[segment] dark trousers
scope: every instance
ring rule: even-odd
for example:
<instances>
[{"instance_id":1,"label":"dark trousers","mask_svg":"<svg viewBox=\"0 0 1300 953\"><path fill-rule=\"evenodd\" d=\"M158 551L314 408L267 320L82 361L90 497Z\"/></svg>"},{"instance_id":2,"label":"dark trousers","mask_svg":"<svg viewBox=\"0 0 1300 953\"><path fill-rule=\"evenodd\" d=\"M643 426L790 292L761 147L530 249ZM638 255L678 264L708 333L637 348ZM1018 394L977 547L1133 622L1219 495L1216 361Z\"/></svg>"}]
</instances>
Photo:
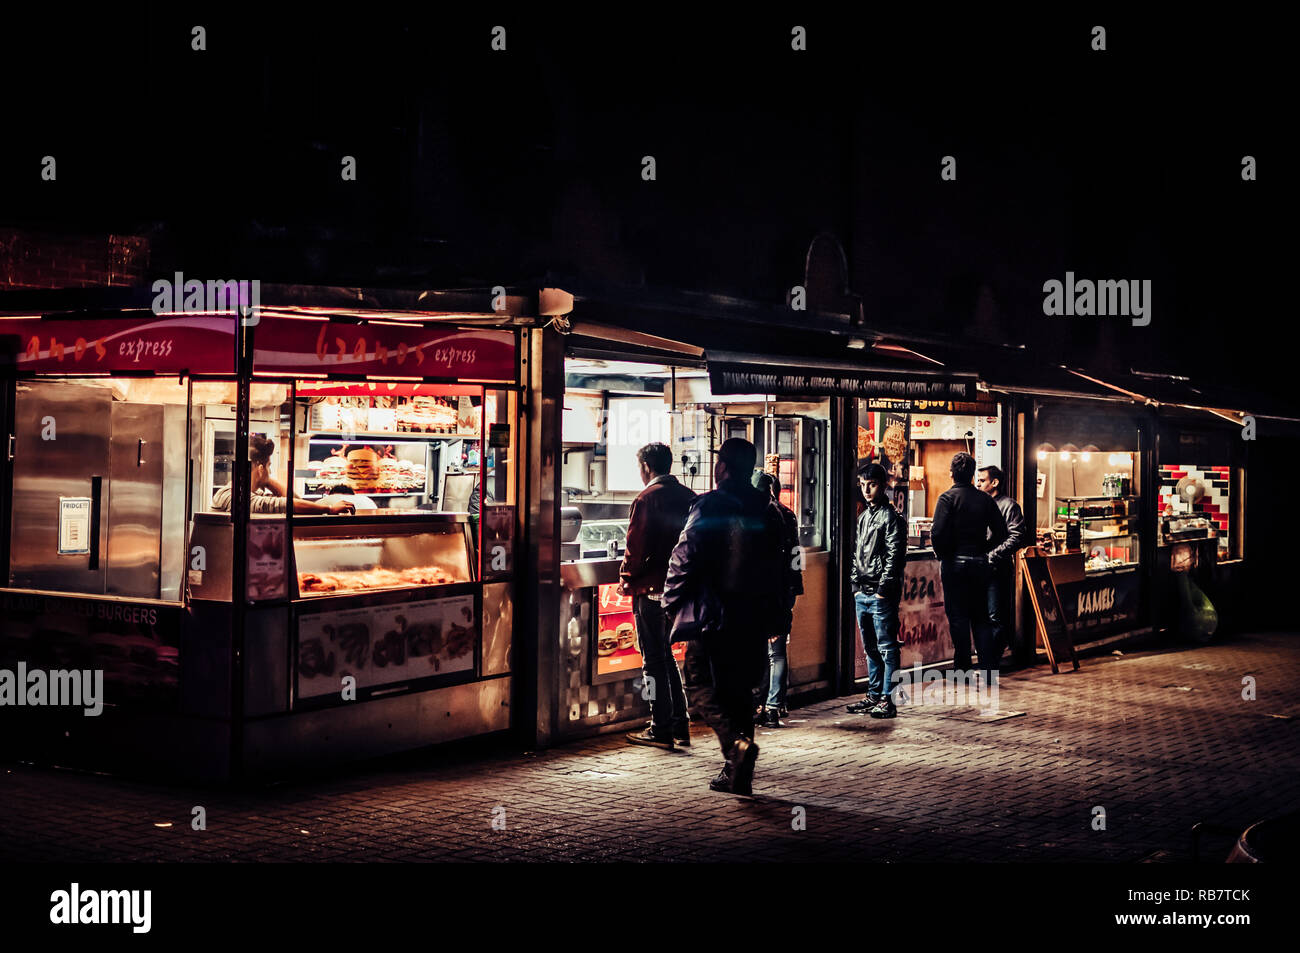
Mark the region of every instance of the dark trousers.
<instances>
[{"instance_id":1,"label":"dark trousers","mask_svg":"<svg viewBox=\"0 0 1300 953\"><path fill-rule=\"evenodd\" d=\"M692 709L716 734L723 754L727 755L735 741L742 737L752 739L754 727L753 688L767 665L766 640L756 636L752 628L735 634L722 633L706 642L692 641L687 643L684 668L685 689Z\"/></svg>"},{"instance_id":2,"label":"dark trousers","mask_svg":"<svg viewBox=\"0 0 1300 953\"><path fill-rule=\"evenodd\" d=\"M675 734L680 737L688 732L687 702L680 673L672 654L666 615L660 603L640 594L633 601L640 652L643 659L643 673L648 689L653 730L658 735Z\"/></svg>"},{"instance_id":3,"label":"dark trousers","mask_svg":"<svg viewBox=\"0 0 1300 953\"><path fill-rule=\"evenodd\" d=\"M1010 645L1014 630L1014 606L1013 589L1014 567L1009 565L993 567L990 576L988 591L988 611L992 628L992 636L995 655L990 661L995 662L1001 659L1002 654ZM989 663L988 668L997 667Z\"/></svg>"},{"instance_id":4,"label":"dark trousers","mask_svg":"<svg viewBox=\"0 0 1300 953\"><path fill-rule=\"evenodd\" d=\"M993 629L989 616L989 590L991 570L986 558L982 557L959 557L941 562L941 577L944 593L944 605L954 649L954 667L963 670L971 670L971 638L973 629L976 650L983 668L995 667L997 654L993 642Z\"/></svg>"}]
</instances>

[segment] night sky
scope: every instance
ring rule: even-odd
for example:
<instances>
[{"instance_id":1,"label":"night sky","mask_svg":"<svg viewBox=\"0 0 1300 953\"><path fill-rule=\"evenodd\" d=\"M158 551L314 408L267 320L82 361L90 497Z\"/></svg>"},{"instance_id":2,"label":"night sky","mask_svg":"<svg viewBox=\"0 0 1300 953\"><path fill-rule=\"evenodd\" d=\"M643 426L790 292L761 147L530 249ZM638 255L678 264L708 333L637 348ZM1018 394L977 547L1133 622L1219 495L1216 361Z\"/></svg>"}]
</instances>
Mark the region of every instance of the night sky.
<instances>
[{"instance_id":1,"label":"night sky","mask_svg":"<svg viewBox=\"0 0 1300 953\"><path fill-rule=\"evenodd\" d=\"M610 285L718 292L777 304L801 277L810 239L825 230L841 239L871 327L1029 343L1050 360L1099 368L1171 371L1286 394L1292 332L1280 315L1287 228L1280 28L1228 21L1140 22L1130 15L1004 17L809 18L802 13L723 18L645 8L592 19L417 10L270 18L261 7L235 13L225 4L174 4L132 14L102 12L15 23L4 35L4 59L20 79L7 95L0 226L151 235L154 269L320 283L430 287L538 283L550 271ZM1151 279L1153 324L1134 329L1125 318L1050 318L1042 315L1043 282L1071 271L1091 279ZM1106 52L1089 50L1093 20L1108 27ZM58 182L39 181L40 158L57 156ZM808 52L790 50L792 24L808 27ZM190 26L207 26L207 52L190 50ZM340 181L341 156L357 156L358 181ZM1241 157L1257 157L1259 181L1241 181ZM957 181L940 181L941 156L957 157ZM494 24L507 26L507 52L489 49ZM641 180L641 156L655 156L657 181Z\"/></svg>"}]
</instances>

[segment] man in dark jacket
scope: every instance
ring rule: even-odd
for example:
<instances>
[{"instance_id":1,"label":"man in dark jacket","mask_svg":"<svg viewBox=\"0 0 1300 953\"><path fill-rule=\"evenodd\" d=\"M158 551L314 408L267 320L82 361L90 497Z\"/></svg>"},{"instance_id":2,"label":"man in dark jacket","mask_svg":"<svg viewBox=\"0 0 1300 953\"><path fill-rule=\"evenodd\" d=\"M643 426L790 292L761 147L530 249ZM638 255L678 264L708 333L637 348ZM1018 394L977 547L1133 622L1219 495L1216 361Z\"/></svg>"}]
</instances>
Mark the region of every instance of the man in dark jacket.
<instances>
[{"instance_id":1,"label":"man in dark jacket","mask_svg":"<svg viewBox=\"0 0 1300 953\"><path fill-rule=\"evenodd\" d=\"M696 495L670 474L672 456L668 445L653 442L637 451L641 479L645 487L631 505L624 558L620 570L622 592L633 596L633 607L652 722L648 728L626 735L630 743L670 749L690 743L687 703L676 661L672 656L667 623L661 602L668 562Z\"/></svg>"},{"instance_id":2,"label":"man in dark jacket","mask_svg":"<svg viewBox=\"0 0 1300 953\"><path fill-rule=\"evenodd\" d=\"M756 687L755 723L770 728L783 727L779 719L789 713L785 706L789 674L787 656L789 632L768 639L768 666ZM790 562L786 606L792 612L798 596L803 595L802 574L802 552L800 547L798 518L794 512L780 501L781 486L778 478L770 473L756 470L751 481L755 487L770 494L782 514L785 536L785 553Z\"/></svg>"},{"instance_id":3,"label":"man in dark jacket","mask_svg":"<svg viewBox=\"0 0 1300 953\"><path fill-rule=\"evenodd\" d=\"M785 605L790 561L785 554L783 520L770 495L753 487L750 481L756 458L754 445L736 437L725 441L718 450L714 473L717 489L696 498L671 557L663 594L663 607L674 619L674 628L682 625L688 604L693 618L708 620L705 631L687 641L684 671L685 688L693 711L715 730L726 761L710 789L749 795L758 747L753 741L752 689L766 663L767 639L789 631L790 614Z\"/></svg>"},{"instance_id":4,"label":"man in dark jacket","mask_svg":"<svg viewBox=\"0 0 1300 953\"><path fill-rule=\"evenodd\" d=\"M868 691L864 699L847 707L851 713L866 713L875 718L893 718L898 712L891 696L900 661L899 624L898 608L901 601L906 553L906 530L902 519L889 498L887 470L878 463L867 463L859 469L859 486L868 505L858 519L854 560L851 573L859 632L868 662Z\"/></svg>"},{"instance_id":5,"label":"man in dark jacket","mask_svg":"<svg viewBox=\"0 0 1300 953\"><path fill-rule=\"evenodd\" d=\"M936 505L932 527L932 546L939 560L945 610L954 647L954 666L961 671L971 669L971 632L974 627L975 648L979 655L981 666L986 672L997 665L988 610L988 590L991 572L987 554L1008 537L1006 523L998 507L989 496L974 487L975 460L969 453L959 452L951 460L953 486L941 495Z\"/></svg>"},{"instance_id":6,"label":"man in dark jacket","mask_svg":"<svg viewBox=\"0 0 1300 953\"><path fill-rule=\"evenodd\" d=\"M988 605L996 662L1009 644L1014 629L1011 615L1014 610L1013 587L1017 551L1029 545L1032 541L1019 504L1003 490L1004 474L998 466L990 465L979 469L977 488L986 493L993 499L1004 519L1008 534L1007 538L988 553L991 575L988 593Z\"/></svg>"}]
</instances>

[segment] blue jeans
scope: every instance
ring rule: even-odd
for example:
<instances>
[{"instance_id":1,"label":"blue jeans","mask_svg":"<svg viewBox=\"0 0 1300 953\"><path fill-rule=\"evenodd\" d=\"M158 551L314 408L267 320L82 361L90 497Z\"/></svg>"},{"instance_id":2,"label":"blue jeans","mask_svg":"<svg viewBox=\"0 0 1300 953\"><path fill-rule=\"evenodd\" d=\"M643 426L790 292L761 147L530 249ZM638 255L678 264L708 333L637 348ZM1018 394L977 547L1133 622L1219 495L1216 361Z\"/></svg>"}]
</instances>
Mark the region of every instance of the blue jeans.
<instances>
[{"instance_id":1,"label":"blue jeans","mask_svg":"<svg viewBox=\"0 0 1300 953\"><path fill-rule=\"evenodd\" d=\"M633 605L640 651L643 659L643 674L652 688L650 703L653 730L659 735L684 735L688 729L687 703L676 659L672 656L667 620L661 603L644 595L634 596Z\"/></svg>"},{"instance_id":2,"label":"blue jeans","mask_svg":"<svg viewBox=\"0 0 1300 953\"><path fill-rule=\"evenodd\" d=\"M993 627L989 614L989 591L991 569L985 557L959 557L941 562L941 577L944 594L944 605L954 650L954 668L965 671L971 670L971 636L974 631L975 648L983 669L997 668L996 657L1001 654L993 646Z\"/></svg>"},{"instance_id":3,"label":"blue jeans","mask_svg":"<svg viewBox=\"0 0 1300 953\"><path fill-rule=\"evenodd\" d=\"M992 568L988 590L988 612L992 629L992 644L995 657L989 659L989 663L986 667L990 669L1000 666L1000 659L1003 653L1010 645L1014 630L1012 617L1014 610L1013 586L1014 578L1014 565L1007 565Z\"/></svg>"},{"instance_id":4,"label":"blue jeans","mask_svg":"<svg viewBox=\"0 0 1300 953\"><path fill-rule=\"evenodd\" d=\"M863 646L868 662L868 693L881 697L895 688L895 676L900 666L900 655L898 601L885 599L877 593L868 594L855 592L858 625Z\"/></svg>"},{"instance_id":5,"label":"blue jeans","mask_svg":"<svg viewBox=\"0 0 1300 953\"><path fill-rule=\"evenodd\" d=\"M787 647L789 635L785 635L768 642L769 684L766 704L768 708L776 709L785 705L789 678L789 672L787 660Z\"/></svg>"}]
</instances>

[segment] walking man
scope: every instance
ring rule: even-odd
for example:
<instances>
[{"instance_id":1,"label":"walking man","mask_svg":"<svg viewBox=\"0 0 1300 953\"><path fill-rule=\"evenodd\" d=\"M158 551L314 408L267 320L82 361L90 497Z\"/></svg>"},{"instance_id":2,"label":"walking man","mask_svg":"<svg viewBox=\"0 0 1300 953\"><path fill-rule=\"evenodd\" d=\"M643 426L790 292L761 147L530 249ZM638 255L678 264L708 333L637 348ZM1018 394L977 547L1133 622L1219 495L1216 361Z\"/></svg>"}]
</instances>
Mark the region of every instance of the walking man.
<instances>
[{"instance_id":1,"label":"walking man","mask_svg":"<svg viewBox=\"0 0 1300 953\"><path fill-rule=\"evenodd\" d=\"M937 502L932 527L932 543L935 554L939 558L945 610L954 647L954 667L963 672L971 669L971 639L972 629L986 685L990 684L987 672L997 664L988 609L991 572L987 554L1008 538L1007 526L1000 510L991 498L974 487L975 460L969 453L959 452L951 460L953 486L942 494Z\"/></svg>"},{"instance_id":2,"label":"walking man","mask_svg":"<svg viewBox=\"0 0 1300 953\"><path fill-rule=\"evenodd\" d=\"M899 624L898 610L902 594L907 535L903 519L894 507L888 492L888 472L878 463L867 463L858 470L859 485L868 505L858 519L852 577L859 633L868 662L868 690L864 699L846 707L850 713L866 713L875 718L894 718L898 712L891 696L900 661Z\"/></svg>"},{"instance_id":3,"label":"walking man","mask_svg":"<svg viewBox=\"0 0 1300 953\"><path fill-rule=\"evenodd\" d=\"M753 741L752 689L765 667L767 639L788 632L791 617L785 601L790 561L784 550L784 530L781 515L770 495L750 484L757 455L753 443L733 437L719 447L714 473L717 488L695 500L670 560L663 596L663 607L673 618L673 641L687 641L683 681L692 709L714 730L726 761L710 789L746 795L752 793L752 778L759 747Z\"/></svg>"},{"instance_id":4,"label":"walking man","mask_svg":"<svg viewBox=\"0 0 1300 953\"><path fill-rule=\"evenodd\" d=\"M622 592L633 596L633 608L652 720L649 728L626 735L630 743L667 749L690 744L687 702L676 660L672 656L667 622L661 602L669 560L696 495L670 474L672 456L669 447L655 441L636 451L640 473L645 488L632 503L626 540L626 549L620 572Z\"/></svg>"},{"instance_id":5,"label":"walking man","mask_svg":"<svg viewBox=\"0 0 1300 953\"><path fill-rule=\"evenodd\" d=\"M988 592L988 605L995 658L989 668L997 667L1003 652L1009 645L1014 631L1012 615L1014 611L1013 585L1015 577L1016 552L1029 545L1031 541L1020 506L1003 488L1005 477L999 466L991 465L979 469L977 488L988 494L993 499L1004 519L1008 534L1006 539L989 552L988 559L992 570Z\"/></svg>"},{"instance_id":6,"label":"walking man","mask_svg":"<svg viewBox=\"0 0 1300 953\"><path fill-rule=\"evenodd\" d=\"M789 636L788 632L768 639L768 666L756 688L755 720L758 725L769 728L782 728L780 718L789 715L786 705L789 677L787 657ZM785 601L791 615L798 596L803 595L802 574L802 555L800 549L798 519L794 512L780 501L780 479L769 473L756 470L752 481L755 487L770 494L782 516L785 535L784 549L791 566L789 574L789 587Z\"/></svg>"}]
</instances>

